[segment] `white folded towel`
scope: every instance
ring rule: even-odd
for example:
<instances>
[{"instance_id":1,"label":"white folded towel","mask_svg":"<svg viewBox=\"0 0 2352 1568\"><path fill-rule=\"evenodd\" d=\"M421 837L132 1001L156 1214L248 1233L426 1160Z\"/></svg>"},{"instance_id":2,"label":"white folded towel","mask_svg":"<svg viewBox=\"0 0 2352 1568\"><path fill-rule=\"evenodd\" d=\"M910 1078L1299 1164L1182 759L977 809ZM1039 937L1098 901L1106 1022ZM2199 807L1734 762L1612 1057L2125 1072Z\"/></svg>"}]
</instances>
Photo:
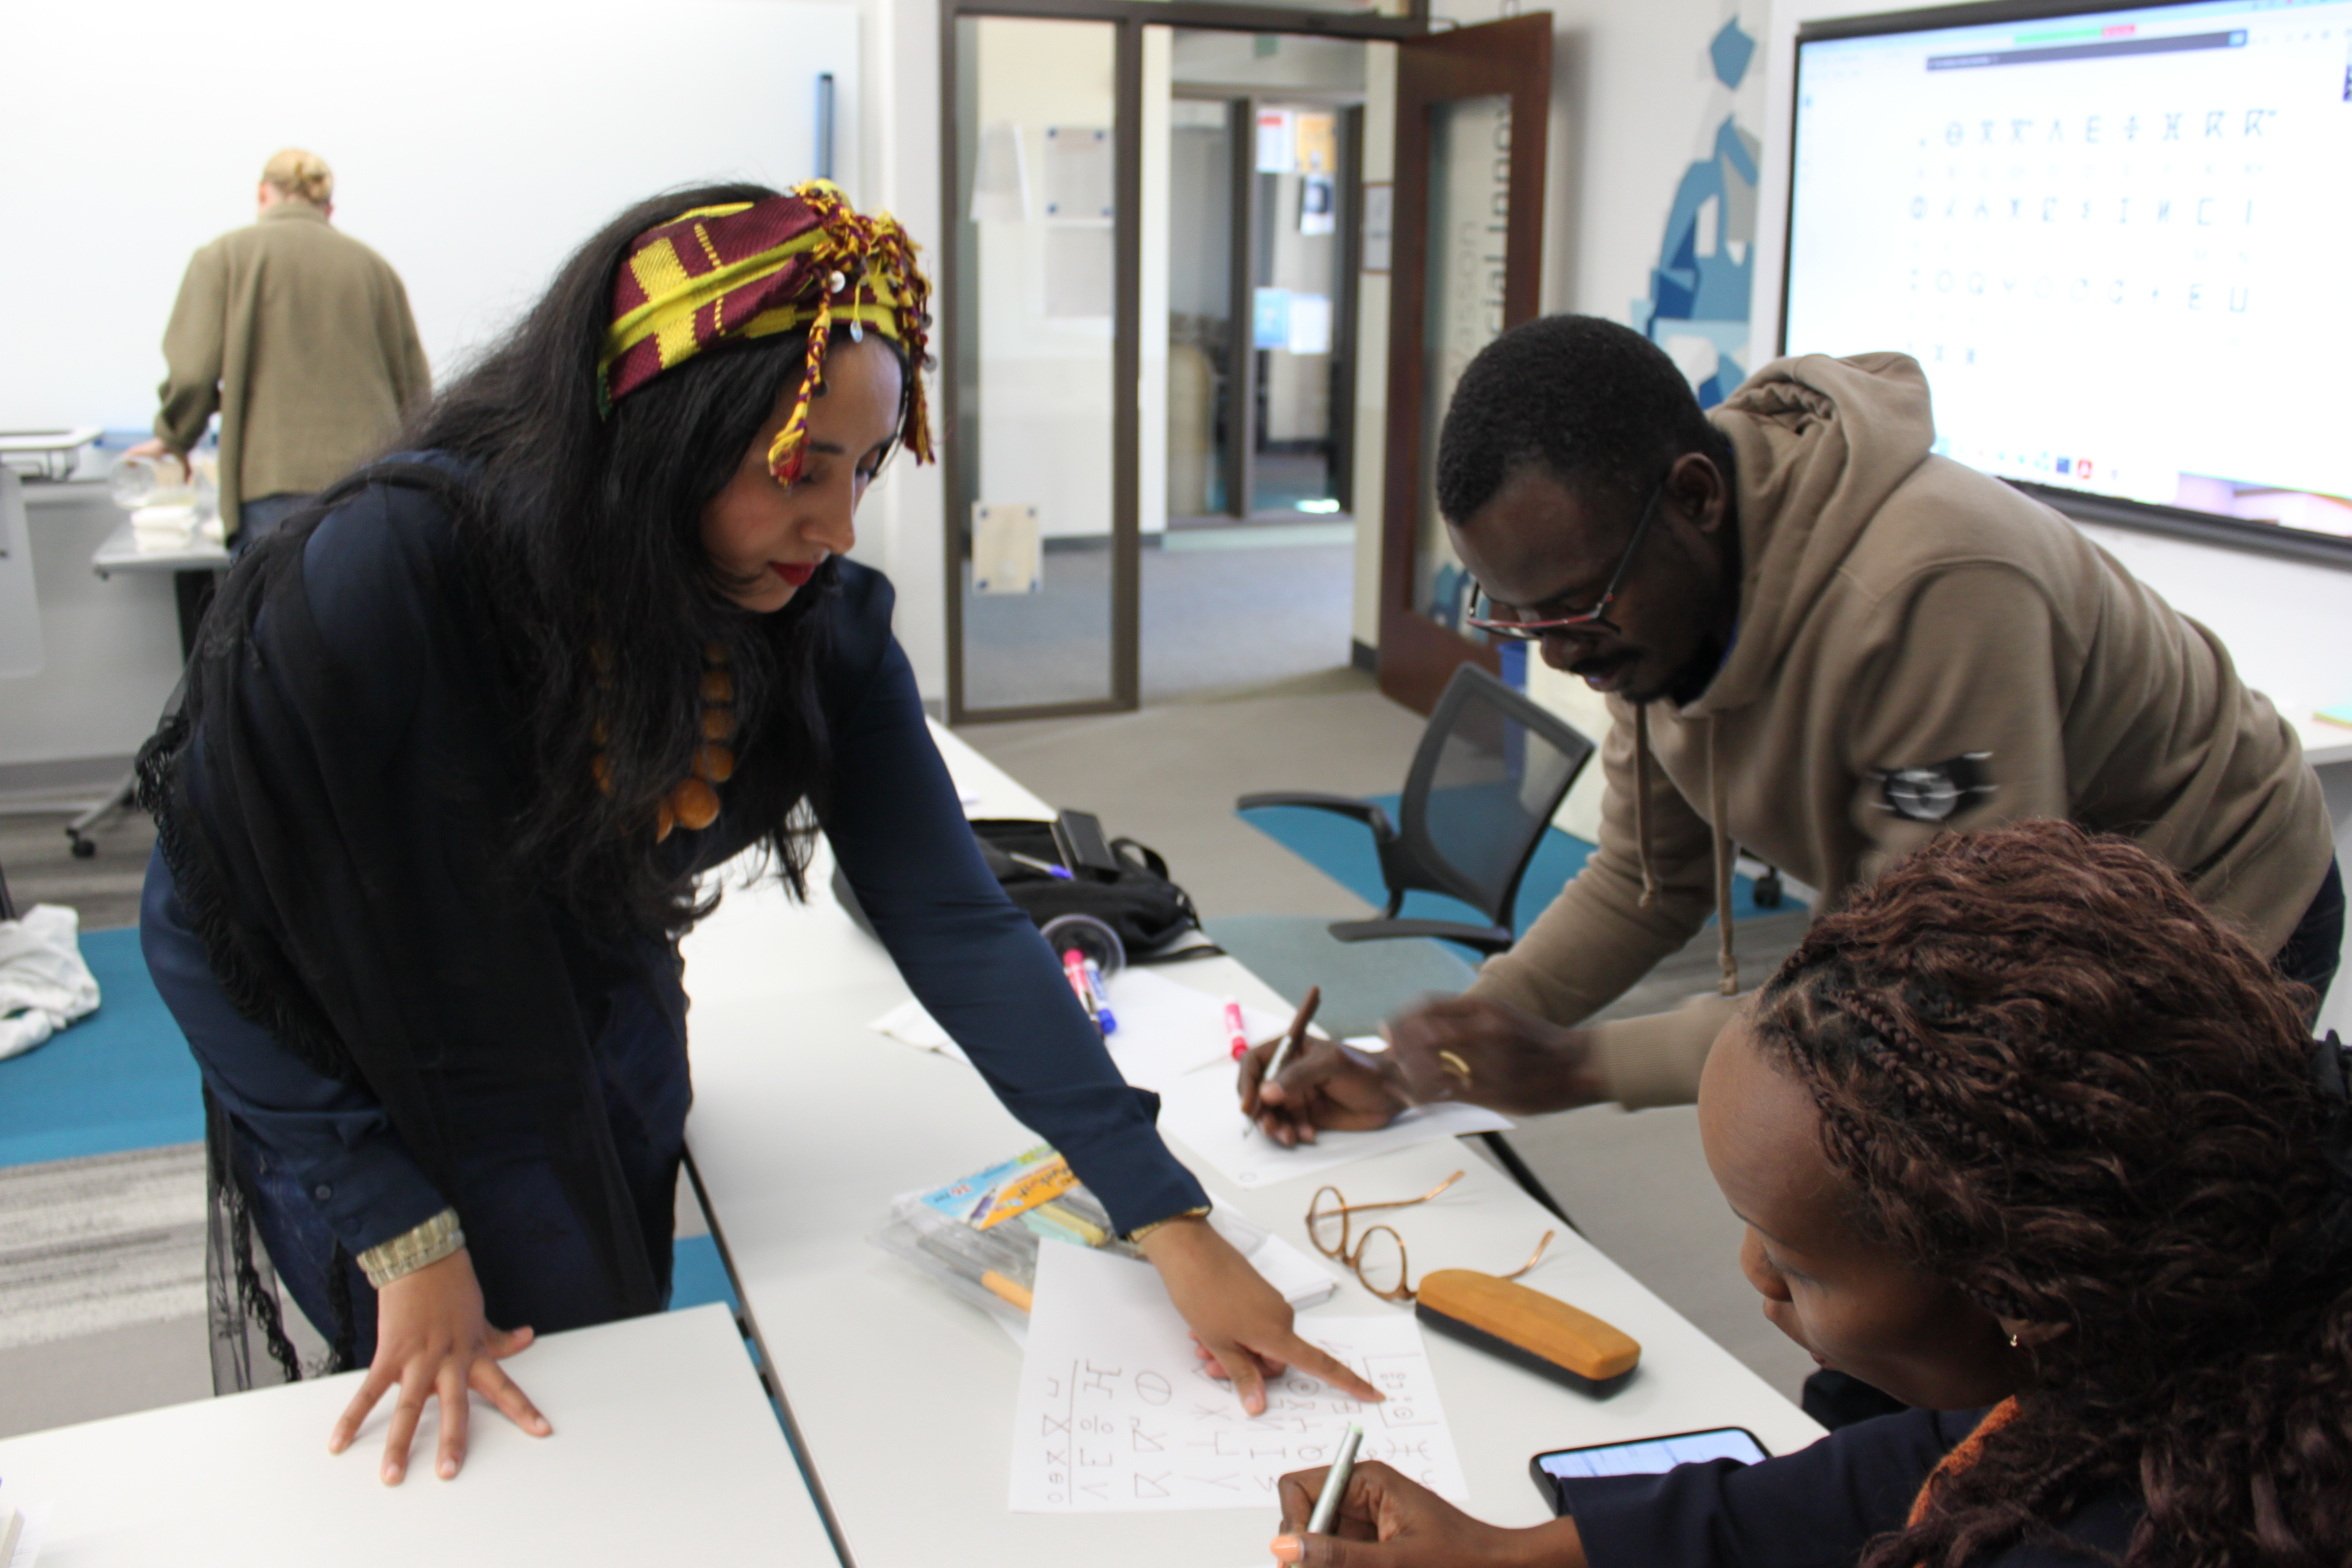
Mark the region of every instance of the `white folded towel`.
<instances>
[{"instance_id":1,"label":"white folded towel","mask_svg":"<svg viewBox=\"0 0 2352 1568\"><path fill-rule=\"evenodd\" d=\"M70 908L35 904L18 921L0 921L0 1060L32 1049L63 1028L96 1010L101 1000L100 989L78 949L78 914Z\"/></svg>"}]
</instances>

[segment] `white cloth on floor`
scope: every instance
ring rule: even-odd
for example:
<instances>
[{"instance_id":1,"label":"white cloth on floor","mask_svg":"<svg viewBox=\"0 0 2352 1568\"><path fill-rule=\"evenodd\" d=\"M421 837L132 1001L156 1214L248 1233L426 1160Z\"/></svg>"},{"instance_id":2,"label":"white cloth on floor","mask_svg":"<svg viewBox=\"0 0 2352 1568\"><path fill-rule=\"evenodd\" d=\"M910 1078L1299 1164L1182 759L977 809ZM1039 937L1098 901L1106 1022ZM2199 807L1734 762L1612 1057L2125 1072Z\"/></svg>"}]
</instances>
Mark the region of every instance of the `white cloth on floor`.
<instances>
[{"instance_id":1,"label":"white cloth on floor","mask_svg":"<svg viewBox=\"0 0 2352 1568\"><path fill-rule=\"evenodd\" d=\"M101 1000L99 988L78 947L78 914L70 908L35 904L18 921L0 921L0 1060L39 1046L55 1032L96 1010Z\"/></svg>"}]
</instances>

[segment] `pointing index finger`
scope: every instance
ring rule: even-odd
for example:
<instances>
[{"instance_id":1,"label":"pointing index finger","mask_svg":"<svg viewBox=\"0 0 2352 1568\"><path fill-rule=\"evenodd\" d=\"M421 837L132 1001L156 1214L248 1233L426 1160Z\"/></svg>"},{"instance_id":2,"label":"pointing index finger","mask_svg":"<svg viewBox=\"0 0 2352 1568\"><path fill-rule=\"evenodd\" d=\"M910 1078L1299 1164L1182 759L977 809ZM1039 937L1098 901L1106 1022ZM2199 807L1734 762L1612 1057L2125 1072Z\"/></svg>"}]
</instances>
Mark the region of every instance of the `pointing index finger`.
<instances>
[{"instance_id":1,"label":"pointing index finger","mask_svg":"<svg viewBox=\"0 0 2352 1568\"><path fill-rule=\"evenodd\" d=\"M1323 1349L1303 1339L1294 1332L1272 1354L1342 1390L1360 1399L1375 1403L1385 1402L1385 1396L1351 1368Z\"/></svg>"}]
</instances>

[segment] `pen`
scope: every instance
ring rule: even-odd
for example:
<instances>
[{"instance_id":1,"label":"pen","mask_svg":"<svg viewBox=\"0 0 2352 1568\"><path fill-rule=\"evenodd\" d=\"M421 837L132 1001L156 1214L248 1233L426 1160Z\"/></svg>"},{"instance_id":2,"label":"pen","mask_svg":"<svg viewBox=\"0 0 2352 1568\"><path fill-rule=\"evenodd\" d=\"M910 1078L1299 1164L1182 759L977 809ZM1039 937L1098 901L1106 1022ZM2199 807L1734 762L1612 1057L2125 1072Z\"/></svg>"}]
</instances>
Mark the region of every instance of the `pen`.
<instances>
[{"instance_id":1,"label":"pen","mask_svg":"<svg viewBox=\"0 0 2352 1568\"><path fill-rule=\"evenodd\" d=\"M1351 1476L1353 1467L1363 1434L1360 1424L1351 1423L1306 1525L1307 1534L1327 1534L1336 1517Z\"/></svg>"},{"instance_id":2,"label":"pen","mask_svg":"<svg viewBox=\"0 0 2352 1568\"><path fill-rule=\"evenodd\" d=\"M1093 958L1084 960L1084 970L1096 1003L1097 1019L1101 1032L1106 1036L1116 1033L1118 1024L1109 1002L1106 982L1099 965Z\"/></svg>"},{"instance_id":3,"label":"pen","mask_svg":"<svg viewBox=\"0 0 2352 1568\"><path fill-rule=\"evenodd\" d=\"M1259 1081L1261 1085L1271 1081L1279 1073L1298 1043L1302 1041L1320 1002L1320 988L1311 985L1289 1028L1277 1044ZM1253 1122L1245 1116L1245 1134Z\"/></svg>"},{"instance_id":4,"label":"pen","mask_svg":"<svg viewBox=\"0 0 2352 1568\"><path fill-rule=\"evenodd\" d=\"M1308 1028L1320 1004L1320 988L1311 985L1291 1024L1270 1058L1261 1082L1270 1080L1278 1075L1295 1049L1303 1042Z\"/></svg>"},{"instance_id":5,"label":"pen","mask_svg":"<svg viewBox=\"0 0 2352 1568\"><path fill-rule=\"evenodd\" d=\"M1007 858L1020 865L1058 879L1073 880L1073 873L1063 866L1021 853L1006 851Z\"/></svg>"},{"instance_id":6,"label":"pen","mask_svg":"<svg viewBox=\"0 0 2352 1568\"><path fill-rule=\"evenodd\" d=\"M1243 1011L1238 999L1228 998L1223 1003L1223 1022L1232 1059L1237 1061L1247 1055L1250 1046L1246 1031Z\"/></svg>"}]
</instances>

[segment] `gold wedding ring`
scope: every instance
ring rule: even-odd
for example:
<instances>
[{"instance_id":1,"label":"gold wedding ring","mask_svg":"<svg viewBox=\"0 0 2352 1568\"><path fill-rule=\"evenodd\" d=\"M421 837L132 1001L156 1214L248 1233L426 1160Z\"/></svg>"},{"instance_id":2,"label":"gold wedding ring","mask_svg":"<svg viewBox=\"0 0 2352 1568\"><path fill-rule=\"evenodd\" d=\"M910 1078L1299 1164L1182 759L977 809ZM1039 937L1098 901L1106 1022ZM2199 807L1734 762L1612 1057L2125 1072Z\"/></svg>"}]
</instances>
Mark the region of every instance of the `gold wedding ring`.
<instances>
[{"instance_id":1,"label":"gold wedding ring","mask_svg":"<svg viewBox=\"0 0 2352 1568\"><path fill-rule=\"evenodd\" d=\"M1466 1086L1471 1082L1472 1074L1470 1066L1462 1056L1449 1049L1441 1049L1436 1054L1443 1069Z\"/></svg>"}]
</instances>

